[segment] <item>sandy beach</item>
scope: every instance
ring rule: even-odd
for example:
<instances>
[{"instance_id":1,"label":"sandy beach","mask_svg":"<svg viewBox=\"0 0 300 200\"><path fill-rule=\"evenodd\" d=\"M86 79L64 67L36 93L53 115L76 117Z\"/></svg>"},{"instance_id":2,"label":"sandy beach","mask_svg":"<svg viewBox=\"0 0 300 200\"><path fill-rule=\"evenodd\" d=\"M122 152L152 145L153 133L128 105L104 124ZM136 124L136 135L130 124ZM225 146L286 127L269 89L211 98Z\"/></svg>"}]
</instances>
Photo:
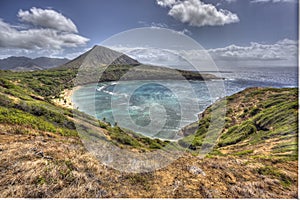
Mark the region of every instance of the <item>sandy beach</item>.
<instances>
[{"instance_id":1,"label":"sandy beach","mask_svg":"<svg viewBox=\"0 0 300 200\"><path fill-rule=\"evenodd\" d=\"M65 89L60 96L60 98L53 99L53 102L56 104L66 108L74 109L75 107L74 103L72 101L72 96L75 91L81 88L81 86L77 86L71 89Z\"/></svg>"}]
</instances>

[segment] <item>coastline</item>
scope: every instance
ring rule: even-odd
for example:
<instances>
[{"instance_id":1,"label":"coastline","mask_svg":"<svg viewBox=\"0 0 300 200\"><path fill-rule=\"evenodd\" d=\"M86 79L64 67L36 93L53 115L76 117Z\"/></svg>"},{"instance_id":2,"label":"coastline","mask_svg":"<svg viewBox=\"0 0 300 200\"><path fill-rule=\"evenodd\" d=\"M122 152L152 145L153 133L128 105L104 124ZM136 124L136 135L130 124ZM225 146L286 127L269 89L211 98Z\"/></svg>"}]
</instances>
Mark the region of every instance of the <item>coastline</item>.
<instances>
[{"instance_id":1,"label":"coastline","mask_svg":"<svg viewBox=\"0 0 300 200\"><path fill-rule=\"evenodd\" d=\"M76 90L80 89L83 86L77 86L70 89L66 89L62 91L62 93L59 98L57 98L53 99L53 102L57 105L61 106L65 108L71 109L75 109L75 105L72 100L72 96Z\"/></svg>"}]
</instances>

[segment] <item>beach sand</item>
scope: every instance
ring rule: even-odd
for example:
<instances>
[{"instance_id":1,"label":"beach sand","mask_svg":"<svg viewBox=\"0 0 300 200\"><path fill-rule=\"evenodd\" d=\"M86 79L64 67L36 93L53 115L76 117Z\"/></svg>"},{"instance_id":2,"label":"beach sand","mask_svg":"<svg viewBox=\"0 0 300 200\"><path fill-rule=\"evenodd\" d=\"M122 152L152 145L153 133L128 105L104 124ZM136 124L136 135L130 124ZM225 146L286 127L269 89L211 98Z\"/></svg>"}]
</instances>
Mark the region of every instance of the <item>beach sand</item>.
<instances>
[{"instance_id":1,"label":"beach sand","mask_svg":"<svg viewBox=\"0 0 300 200\"><path fill-rule=\"evenodd\" d=\"M53 101L55 104L66 108L75 109L75 106L73 102L72 101L72 97L73 93L81 87L82 86L77 86L71 89L65 89L60 96L60 98L57 98L53 99Z\"/></svg>"}]
</instances>

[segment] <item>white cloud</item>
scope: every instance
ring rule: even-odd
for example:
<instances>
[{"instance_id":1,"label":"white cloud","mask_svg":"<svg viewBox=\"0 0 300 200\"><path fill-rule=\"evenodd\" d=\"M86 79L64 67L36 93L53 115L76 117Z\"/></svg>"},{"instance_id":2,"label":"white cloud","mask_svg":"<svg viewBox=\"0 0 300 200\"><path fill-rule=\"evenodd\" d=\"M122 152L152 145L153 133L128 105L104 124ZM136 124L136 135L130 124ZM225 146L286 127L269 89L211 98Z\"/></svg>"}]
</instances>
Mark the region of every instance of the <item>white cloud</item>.
<instances>
[{"instance_id":1,"label":"white cloud","mask_svg":"<svg viewBox=\"0 0 300 200\"><path fill-rule=\"evenodd\" d=\"M269 2L274 3L280 3L284 2L289 3L295 3L298 1L296 0L251 0L250 3L265 3Z\"/></svg>"},{"instance_id":2,"label":"white cloud","mask_svg":"<svg viewBox=\"0 0 300 200\"><path fill-rule=\"evenodd\" d=\"M156 28L154 27L165 28L169 28L167 24L158 22L153 22L149 23L145 21L138 21L138 23L145 27L152 27Z\"/></svg>"},{"instance_id":3,"label":"white cloud","mask_svg":"<svg viewBox=\"0 0 300 200\"><path fill-rule=\"evenodd\" d=\"M168 49L164 49L145 47L138 47L132 48L134 47L114 46L109 46L109 48L110 48L123 53L137 60L142 63L147 64L159 66L164 66L172 68L177 68L193 70L194 68L193 69L190 63L189 63L181 57L179 51L176 51Z\"/></svg>"},{"instance_id":4,"label":"white cloud","mask_svg":"<svg viewBox=\"0 0 300 200\"><path fill-rule=\"evenodd\" d=\"M212 56L218 59L229 60L275 60L289 60L295 58L297 54L297 42L293 40L288 39L284 39L279 41L274 44L262 44L254 42L250 42L250 46L242 46L232 45L222 48L210 49L209 52Z\"/></svg>"},{"instance_id":5,"label":"white cloud","mask_svg":"<svg viewBox=\"0 0 300 200\"><path fill-rule=\"evenodd\" d=\"M52 29L34 29L20 30L13 28L10 24L6 23L0 18L0 47L5 48L10 48L33 49L40 49L44 48L55 49L60 49L64 47L76 47L87 43L89 39L73 33L66 32L62 32Z\"/></svg>"},{"instance_id":6,"label":"white cloud","mask_svg":"<svg viewBox=\"0 0 300 200\"><path fill-rule=\"evenodd\" d=\"M41 49L37 51L36 50L24 49L18 49L4 48L0 48L0 59L6 58L12 56L24 56L32 58L41 57L43 56L48 57L59 57L63 58L65 56L62 56L64 52L64 50L62 49Z\"/></svg>"},{"instance_id":7,"label":"white cloud","mask_svg":"<svg viewBox=\"0 0 300 200\"><path fill-rule=\"evenodd\" d=\"M176 31L180 34L192 35L192 32L187 29L183 29L182 31Z\"/></svg>"},{"instance_id":8,"label":"white cloud","mask_svg":"<svg viewBox=\"0 0 300 200\"><path fill-rule=\"evenodd\" d=\"M228 4L234 3L238 1L236 0L220 0L220 2L217 2L216 7L219 7L220 6L225 2Z\"/></svg>"},{"instance_id":9,"label":"white cloud","mask_svg":"<svg viewBox=\"0 0 300 200\"><path fill-rule=\"evenodd\" d=\"M297 57L298 45L297 41L292 40L288 39L284 39L272 44L262 44L253 42L248 46L229 45L229 46L223 48L209 49L208 51L215 61L227 65L235 65L246 64L250 65L254 63L262 65L270 65L295 66L297 63Z\"/></svg>"},{"instance_id":10,"label":"white cloud","mask_svg":"<svg viewBox=\"0 0 300 200\"><path fill-rule=\"evenodd\" d=\"M77 28L71 20L66 18L61 14L49 9L44 10L36 8L33 8L29 11L19 11L18 15L24 24L13 25L5 22L0 17L0 47L1 53L15 55L19 55L22 53L31 57L38 56L49 56L58 55L65 51L68 48L77 48L86 45L89 39L78 34Z\"/></svg>"},{"instance_id":11,"label":"white cloud","mask_svg":"<svg viewBox=\"0 0 300 200\"><path fill-rule=\"evenodd\" d=\"M157 0L157 4L162 7L170 7L176 3L177 3L177 0Z\"/></svg>"},{"instance_id":12,"label":"white cloud","mask_svg":"<svg viewBox=\"0 0 300 200\"><path fill-rule=\"evenodd\" d=\"M234 66L238 67L249 66L297 66L297 41L288 39L284 39L272 44L263 44L255 42L250 43L248 46L239 46L233 44L223 48L219 48L204 50L179 50L157 49L141 47L133 48L119 46L117 47L109 47L111 48L124 53L134 58L143 63L153 64L154 65L167 66L184 69L193 69L192 64L200 68L207 69L205 70L212 68L210 59L212 58L217 65L221 67L223 66L227 67ZM187 57L188 61L183 59Z\"/></svg>"},{"instance_id":13,"label":"white cloud","mask_svg":"<svg viewBox=\"0 0 300 200\"><path fill-rule=\"evenodd\" d=\"M187 23L191 26L201 27L202 26L215 26L222 25L239 22L239 19L237 15L227 10L220 9L218 10L214 5L210 4L203 3L202 1L198 0L171 1L169 0L157 0L157 4L161 6L170 8L168 14L183 23Z\"/></svg>"},{"instance_id":14,"label":"white cloud","mask_svg":"<svg viewBox=\"0 0 300 200\"><path fill-rule=\"evenodd\" d=\"M20 21L26 22L37 26L54 29L61 31L73 32L77 33L78 32L77 28L71 19L67 18L60 13L50 9L45 9L37 8L33 7L28 11L19 10L18 15L20 19Z\"/></svg>"},{"instance_id":15,"label":"white cloud","mask_svg":"<svg viewBox=\"0 0 300 200\"><path fill-rule=\"evenodd\" d=\"M169 29L173 31L175 33L181 34L192 35L192 32L189 30L185 28L181 30L177 30L171 29L168 25L164 23L160 23L154 22L148 23L144 21L140 21L137 23L141 24L146 27L150 27L156 29L164 28Z\"/></svg>"},{"instance_id":16,"label":"white cloud","mask_svg":"<svg viewBox=\"0 0 300 200\"><path fill-rule=\"evenodd\" d=\"M160 23L152 22L150 25L150 27L157 27L164 28L168 28L168 25L164 23Z\"/></svg>"}]
</instances>

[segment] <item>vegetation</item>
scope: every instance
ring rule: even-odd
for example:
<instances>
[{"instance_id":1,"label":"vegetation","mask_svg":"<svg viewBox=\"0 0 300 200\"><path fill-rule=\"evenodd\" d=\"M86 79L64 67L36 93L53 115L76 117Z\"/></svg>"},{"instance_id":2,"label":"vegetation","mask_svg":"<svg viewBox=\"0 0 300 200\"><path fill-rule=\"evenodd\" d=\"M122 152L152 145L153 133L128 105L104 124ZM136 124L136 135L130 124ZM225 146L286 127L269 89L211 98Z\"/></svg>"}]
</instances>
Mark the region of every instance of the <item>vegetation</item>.
<instances>
[{"instance_id":1,"label":"vegetation","mask_svg":"<svg viewBox=\"0 0 300 200\"><path fill-rule=\"evenodd\" d=\"M70 110L58 107L53 104L49 102L46 96L40 96L40 92L43 94L42 90L35 91L37 86L29 87L33 85L32 81L28 87L22 82L29 82L28 78L31 77L29 72L24 73L20 73L8 72L0 71L1 75L0 84L0 94L1 92L0 101L0 122L8 124L16 124L21 125L42 131L47 131L64 135L70 135L75 136L77 135L75 125L69 118L72 114ZM43 83L39 80L38 85L40 85Z\"/></svg>"},{"instance_id":2,"label":"vegetation","mask_svg":"<svg viewBox=\"0 0 300 200\"><path fill-rule=\"evenodd\" d=\"M122 145L127 145L134 148L146 150L149 149L160 149L164 147L170 143L169 141L163 141L159 139L152 139L133 132L133 131L123 129L118 126L110 127L112 126L110 126L105 127L107 128L108 134L113 141L115 141L114 143L119 146Z\"/></svg>"},{"instance_id":3,"label":"vegetation","mask_svg":"<svg viewBox=\"0 0 300 200\"><path fill-rule=\"evenodd\" d=\"M297 89L284 89L262 88L251 88L226 98L215 104L226 103L226 112L224 128L219 135L215 149L224 150L228 151L230 149L231 155L244 155L253 154L258 145L263 144L267 145L272 142L270 151L272 158L280 157L281 158L297 159L298 151L297 145L298 131L298 93ZM185 137L178 142L182 147L187 147L192 151L199 149L203 144L204 140L207 135L211 116L212 106L201 115L203 116L199 121L198 125L199 127L196 132ZM247 146L248 150L243 150L244 146ZM216 154L212 152L211 155Z\"/></svg>"},{"instance_id":4,"label":"vegetation","mask_svg":"<svg viewBox=\"0 0 300 200\"><path fill-rule=\"evenodd\" d=\"M262 175L265 175L275 177L279 179L281 184L285 187L289 187L290 186L292 181L290 177L285 174L281 172L277 169L271 166L267 166L257 169L258 173Z\"/></svg>"},{"instance_id":5,"label":"vegetation","mask_svg":"<svg viewBox=\"0 0 300 200\"><path fill-rule=\"evenodd\" d=\"M69 69L51 69L49 70L38 71L28 72L17 72L19 73L8 71L0 71L0 78L1 76L0 82L1 86L12 89L15 94L21 94L28 93L26 94L34 93L39 95L43 97L52 97L59 96L60 92L64 89L69 89L73 87L73 79L76 75L76 71Z\"/></svg>"},{"instance_id":6,"label":"vegetation","mask_svg":"<svg viewBox=\"0 0 300 200\"><path fill-rule=\"evenodd\" d=\"M58 98L63 90L72 87L72 80L75 76L74 70L64 69L57 69L33 72L20 72L0 71L0 197L28 197L32 198L53 197L113 197L117 198L126 197L152 197L180 198L187 197L220 198L297 198L298 140L298 106L297 99L298 93L297 89L290 89L252 88L223 99L206 109L198 123L187 128L184 132L186 136L177 143L148 138L120 127L116 124L113 126L103 120L97 120L77 110L73 110L59 106L53 103L52 98ZM177 145L183 149L188 148L189 152L163 169L141 174L120 172L100 163L84 148L79 139L77 129L87 130L85 137L92 139L99 138L137 153L159 149L173 147L180 150ZM226 104L226 114L222 131L214 138L207 139L209 133L216 131L216 127L211 127L212 111L217 111ZM213 146L216 138L217 143L207 157L203 159L193 156L193 152L207 146ZM104 134L100 136L98 129Z\"/></svg>"},{"instance_id":7,"label":"vegetation","mask_svg":"<svg viewBox=\"0 0 300 200\"><path fill-rule=\"evenodd\" d=\"M2 95L0 97L0 123L25 126L35 130L46 131L66 136L78 136L74 120L73 115L85 122L102 128L110 140L115 144L124 148L124 145L128 147L146 150L159 149L170 143L155 139L151 139L135 133L129 130L122 129L116 125L112 127L109 123L94 119L78 111L56 106L51 100L53 98L58 98L63 90L71 88L73 84L72 79L75 77L74 70L66 69L52 69L50 70L27 72L22 72L0 71L1 76L0 81L0 91ZM92 137L99 136L92 131L88 132L86 137Z\"/></svg>"},{"instance_id":8,"label":"vegetation","mask_svg":"<svg viewBox=\"0 0 300 200\"><path fill-rule=\"evenodd\" d=\"M103 72L102 77L98 80L101 81L105 81L128 80L163 80L172 79L186 80L190 80L221 79L211 74L201 74L197 72L178 70L171 69L163 67L152 66L144 65L134 66L137 68L135 68L131 65L113 65L115 66L110 66Z\"/></svg>"}]
</instances>

